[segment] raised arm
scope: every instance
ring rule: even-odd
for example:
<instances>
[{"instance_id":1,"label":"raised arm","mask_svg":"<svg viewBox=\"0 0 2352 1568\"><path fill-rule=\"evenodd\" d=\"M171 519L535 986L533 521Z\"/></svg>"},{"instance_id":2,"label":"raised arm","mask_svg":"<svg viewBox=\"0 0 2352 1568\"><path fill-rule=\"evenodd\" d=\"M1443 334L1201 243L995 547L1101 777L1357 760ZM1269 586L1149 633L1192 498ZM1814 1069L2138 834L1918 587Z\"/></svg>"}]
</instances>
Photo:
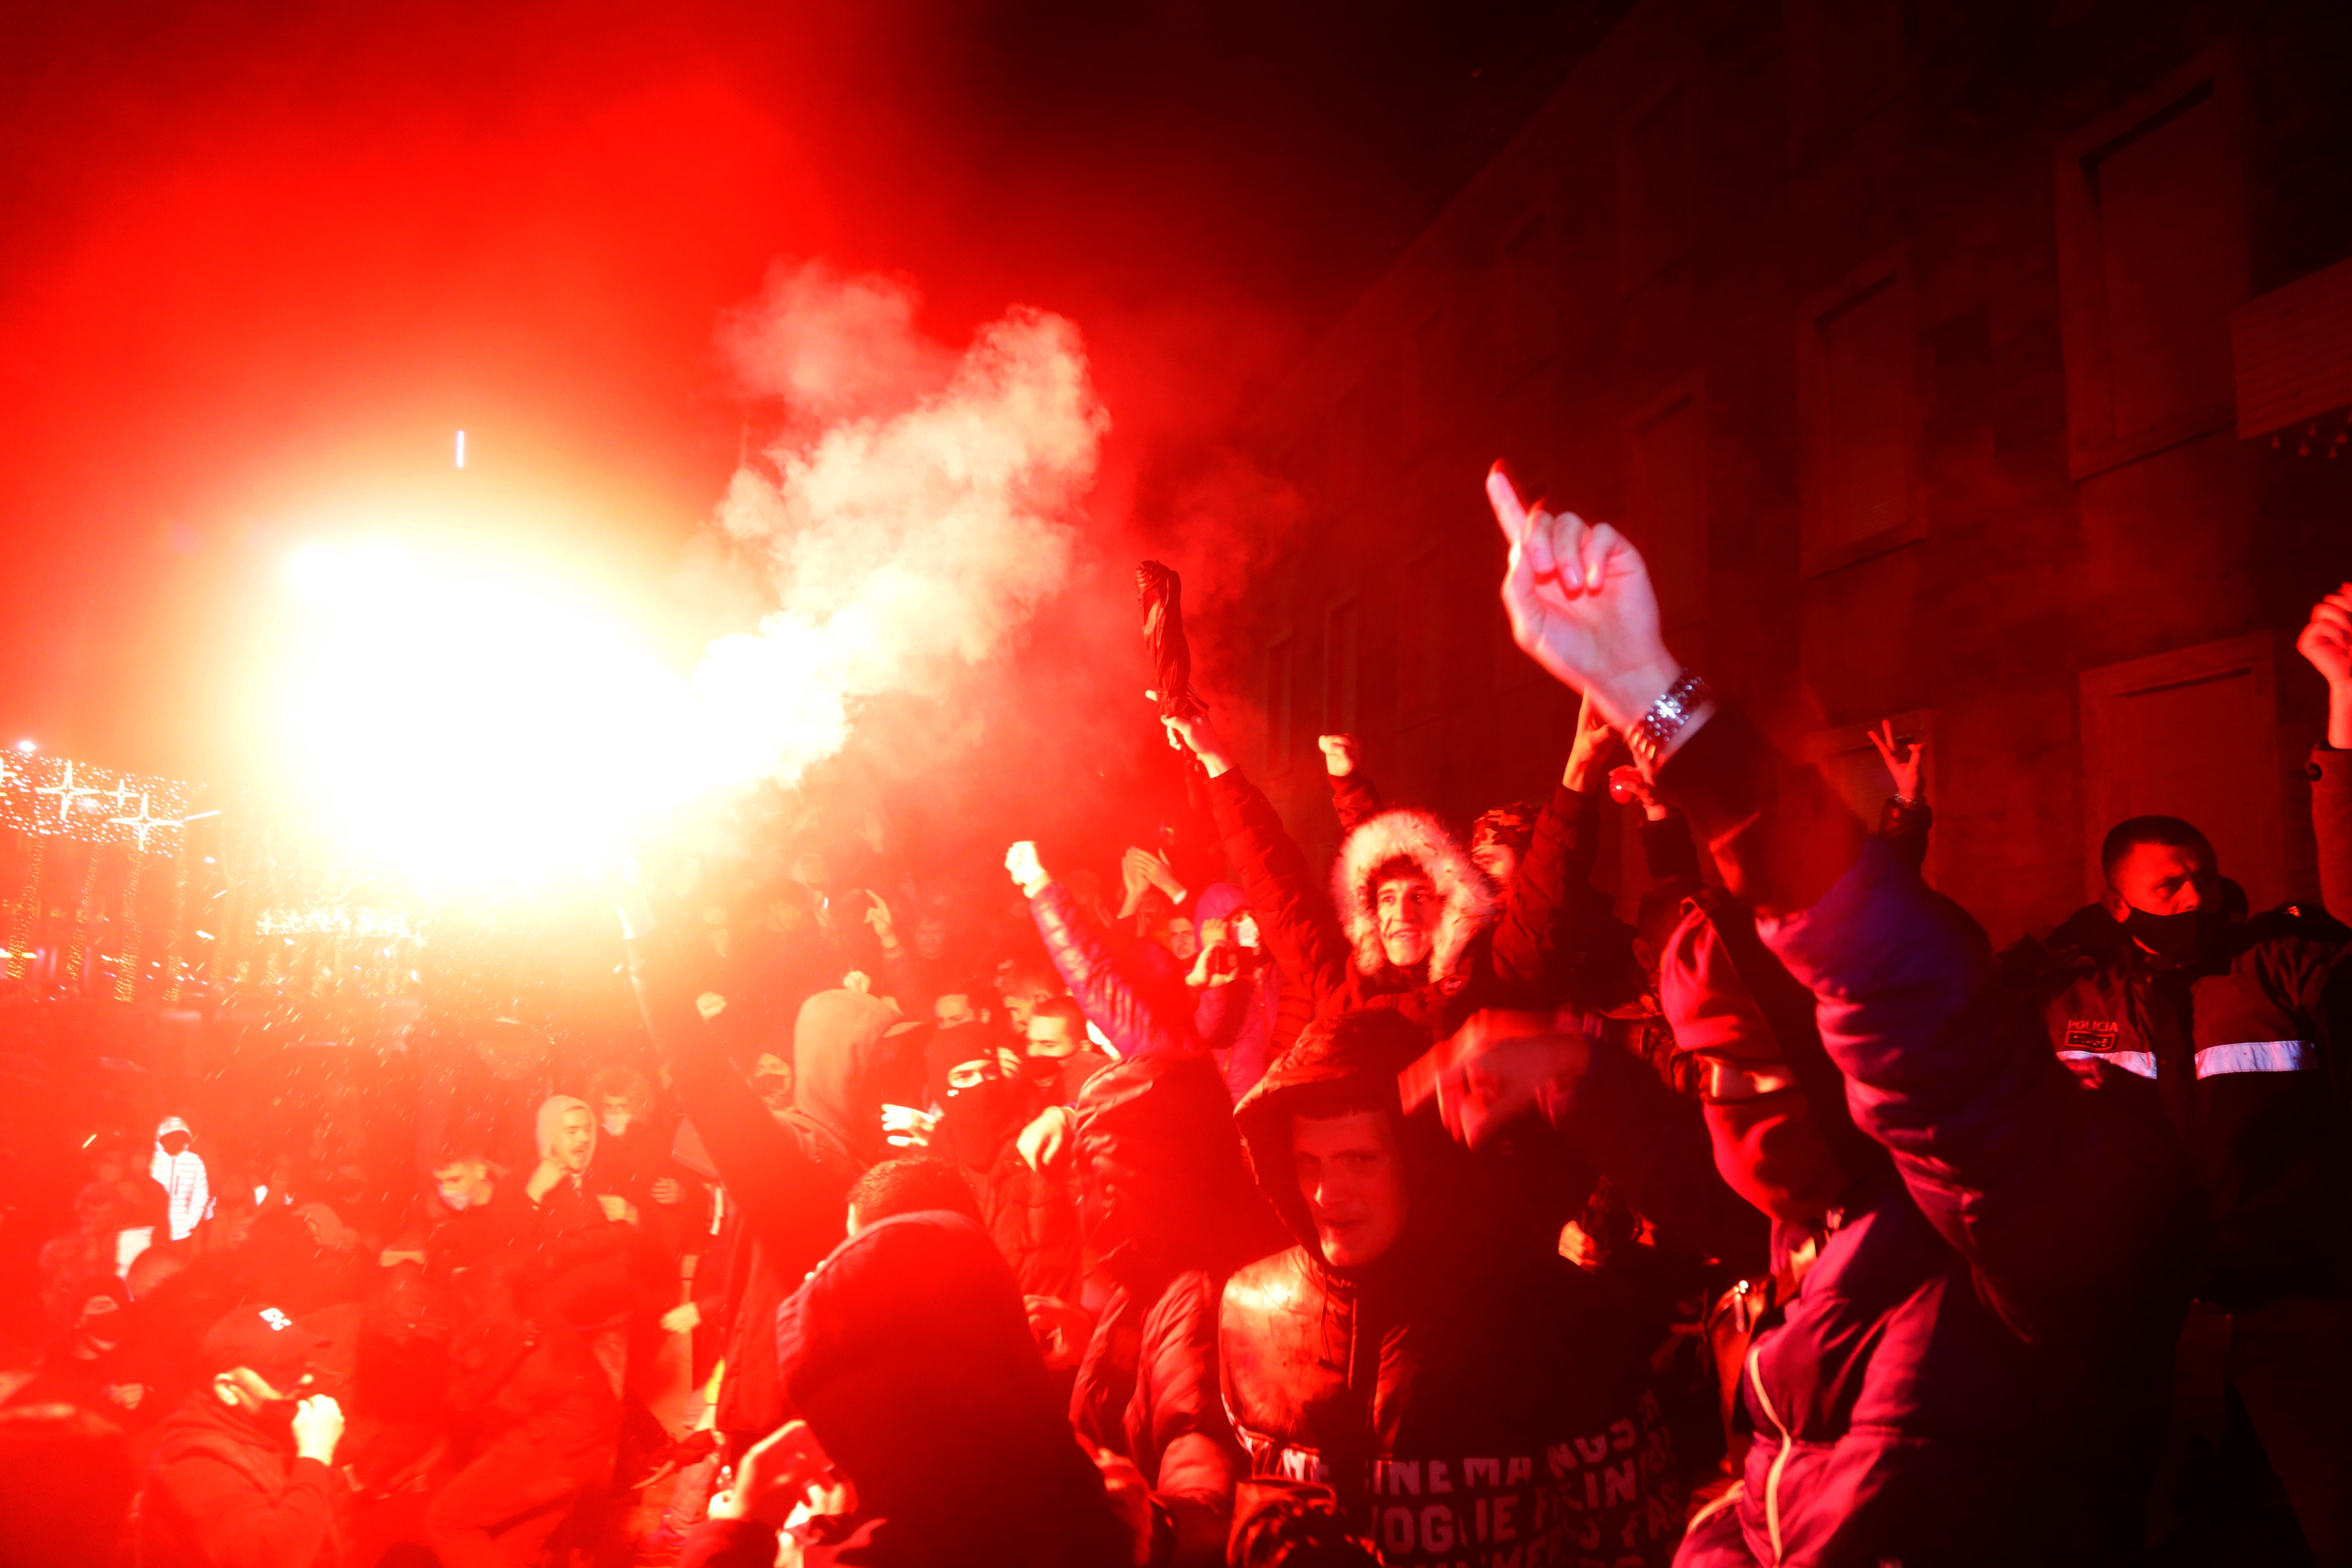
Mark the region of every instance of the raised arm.
<instances>
[{"instance_id":1,"label":"raised arm","mask_svg":"<svg viewBox=\"0 0 2352 1568\"><path fill-rule=\"evenodd\" d=\"M1172 743L1188 746L1200 757L1208 778L1212 808L1223 843L1268 948L1288 984L1298 983L1316 1002L1343 983L1351 952L1325 895L1269 801L1235 769L1221 737L1204 718L1166 720Z\"/></svg>"},{"instance_id":2,"label":"raised arm","mask_svg":"<svg viewBox=\"0 0 2352 1568\"><path fill-rule=\"evenodd\" d=\"M1965 914L1925 886L1891 844L1869 837L1821 778L1780 754L1740 710L1727 708L1689 739L1656 776L1661 795L1683 809L1713 849L1727 882L1759 907L1757 935L1812 997L1822 1046L1845 1079L1847 1105L1858 1128L1889 1151L1914 1200L1948 1242L1976 1267L1980 1288L2020 1335L2042 1343L2084 1334L2126 1312L2176 1266L2188 1226L2189 1185L2176 1140L2140 1098L2086 1093L2039 1040L2011 1027L1990 950Z\"/></svg>"},{"instance_id":3,"label":"raised arm","mask_svg":"<svg viewBox=\"0 0 2352 1568\"><path fill-rule=\"evenodd\" d=\"M1322 752L1341 836L1345 837L1360 825L1386 809L1386 801L1378 786L1362 770L1359 744L1354 735L1341 733L1318 736L1318 745Z\"/></svg>"},{"instance_id":4,"label":"raised arm","mask_svg":"<svg viewBox=\"0 0 2352 1568\"><path fill-rule=\"evenodd\" d=\"M2327 682L2328 717L2325 744L2312 752L2308 771L2313 785L2313 814L2323 906L2338 921L2352 924L2352 582L2319 600L2297 641L2297 648Z\"/></svg>"},{"instance_id":5,"label":"raised arm","mask_svg":"<svg viewBox=\"0 0 2352 1568\"><path fill-rule=\"evenodd\" d=\"M816 1247L820 1255L837 1237L839 1194L795 1135L775 1121L751 1085L728 1059L721 1040L704 1019L701 999L670 928L656 929L641 896L625 904L624 931L630 974L649 1034L668 1064L682 1110L694 1124L731 1199L741 1205L746 1225L793 1257Z\"/></svg>"},{"instance_id":6,"label":"raised arm","mask_svg":"<svg viewBox=\"0 0 2352 1568\"><path fill-rule=\"evenodd\" d=\"M1580 708L1575 739L1561 780L1538 816L1527 852L1507 886L1504 909L1490 952L1499 977L1528 985L1551 981L1558 989L1588 968L1584 961L1609 942L1623 944L1624 937L1612 917L1612 903L1590 886L1601 829L1601 799L1614 737L1590 700ZM1624 997L1615 994L1574 998L1579 1004L1611 1005ZM1629 951L1620 977L1634 973ZM1628 994L1638 985L1614 984L1604 988Z\"/></svg>"},{"instance_id":7,"label":"raised arm","mask_svg":"<svg viewBox=\"0 0 2352 1568\"><path fill-rule=\"evenodd\" d=\"M1087 1018L1104 1030L1122 1058L1195 1052L1200 1048L1191 1018L1173 1009L1190 995L1180 991L1175 998L1156 997L1136 984L1116 959L1104 932L1066 888L1053 880L1039 862L1034 845L1024 841L1008 853L1007 867L1025 897L1050 958Z\"/></svg>"},{"instance_id":8,"label":"raised arm","mask_svg":"<svg viewBox=\"0 0 2352 1568\"><path fill-rule=\"evenodd\" d=\"M1948 1243L1975 1264L1981 1287L2020 1333L2040 1340L2092 1331L2163 1282L2179 1258L2187 1182L2176 1140L2138 1098L2084 1093L2048 1053L2008 1029L1989 951L1958 910L1928 890L1885 842L1866 839L1860 823L1812 770L1792 766L1738 710L1721 710L1685 682L1658 633L1654 595L1638 554L1610 528L1526 510L1499 474L1493 499L1512 548L1504 596L1520 645L1561 679L1581 688L1639 740L1635 758L1711 848L1728 886L1758 911L1758 934L1814 1000L1822 1044L1846 1080L1846 1099L1858 1127L1891 1152L1914 1199Z\"/></svg>"},{"instance_id":9,"label":"raised arm","mask_svg":"<svg viewBox=\"0 0 2352 1568\"><path fill-rule=\"evenodd\" d=\"M875 933L882 956L882 989L896 1000L903 1015L916 1019L930 1018L935 1000L910 945L902 939L890 906L879 894L868 889L863 894L869 904L862 918Z\"/></svg>"},{"instance_id":10,"label":"raised arm","mask_svg":"<svg viewBox=\"0 0 2352 1568\"><path fill-rule=\"evenodd\" d=\"M1898 855L1916 872L1923 868L1934 815L1924 796L1924 740L1895 734L1891 721L1883 721L1878 729L1864 731L1888 770L1895 790L1883 807L1877 834L1895 847Z\"/></svg>"}]
</instances>

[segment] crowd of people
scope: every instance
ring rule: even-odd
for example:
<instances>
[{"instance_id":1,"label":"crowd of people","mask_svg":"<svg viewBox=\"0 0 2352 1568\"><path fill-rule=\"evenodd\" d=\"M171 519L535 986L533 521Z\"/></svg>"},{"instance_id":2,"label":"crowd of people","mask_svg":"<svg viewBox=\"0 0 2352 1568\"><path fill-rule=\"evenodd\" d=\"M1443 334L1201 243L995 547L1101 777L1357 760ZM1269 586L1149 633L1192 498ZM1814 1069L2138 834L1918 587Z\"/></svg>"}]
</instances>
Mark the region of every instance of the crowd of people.
<instances>
[{"instance_id":1,"label":"crowd of people","mask_svg":"<svg viewBox=\"0 0 2352 1568\"><path fill-rule=\"evenodd\" d=\"M1016 842L1003 861L1030 930L1010 941L974 884L838 888L820 851L734 910L621 880L614 897L644 1040L608 1062L426 1117L401 1203L354 1206L339 1185L211 1153L194 1114L162 1121L151 1148L100 1140L68 1229L39 1258L50 1349L0 1382L0 1537L15 1561L269 1568L621 1563L1632 1568L1635 1565L2352 1563L2352 1219L2338 1020L2352 917L2352 584L2320 599L2297 646L2329 688L2328 731L2308 765L2322 901L2254 913L2194 824L2137 816L2105 836L2104 898L2006 952L1921 874L1931 821L1917 742L1881 731L1895 792L1874 827L1666 649L1641 555L1611 528L1524 505L1498 469L1489 496L1511 551L1501 598L1517 644L1583 701L1557 786L1454 827L1382 795L1351 737L1322 738L1341 850L1320 868L1197 707L1160 721L1206 783L1198 831L1130 847L1116 885ZM1592 876L1619 810L1637 811L1646 886L1630 923Z\"/></svg>"}]
</instances>

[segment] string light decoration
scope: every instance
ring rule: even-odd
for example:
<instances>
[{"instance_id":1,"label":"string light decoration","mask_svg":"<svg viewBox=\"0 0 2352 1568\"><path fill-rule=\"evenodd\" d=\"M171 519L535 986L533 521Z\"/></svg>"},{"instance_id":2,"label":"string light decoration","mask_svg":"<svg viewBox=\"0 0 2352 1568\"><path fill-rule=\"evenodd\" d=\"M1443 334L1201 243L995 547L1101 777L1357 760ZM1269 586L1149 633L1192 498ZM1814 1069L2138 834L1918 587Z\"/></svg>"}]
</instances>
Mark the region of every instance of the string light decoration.
<instances>
[{"instance_id":1,"label":"string light decoration","mask_svg":"<svg viewBox=\"0 0 2352 1568\"><path fill-rule=\"evenodd\" d=\"M205 1020L205 1038L247 1046L335 1044L457 1060L501 1028L522 1027L549 1052L600 1050L635 1028L635 1003L618 966L618 931L600 894L584 881L522 892L435 891L352 851L332 833L263 789L200 803L193 786L67 758L0 752L0 965L10 991L66 1004L102 998L114 1007L191 1008Z\"/></svg>"},{"instance_id":2,"label":"string light decoration","mask_svg":"<svg viewBox=\"0 0 2352 1568\"><path fill-rule=\"evenodd\" d=\"M113 964L111 993L120 1001L134 1000L141 971L140 890L146 861L158 855L176 862L183 850L190 786L177 781L93 766L75 759L14 752L0 754L0 827L26 835L21 886L10 902L5 971L10 981L24 981L43 968L71 988L88 988L106 963ZM60 955L53 938L46 965L41 959L43 928L48 923L45 883L54 845L72 844L80 851L80 888ZM122 951L109 958L91 948L100 929L109 930ZM102 925L101 902L110 903L113 919Z\"/></svg>"},{"instance_id":3,"label":"string light decoration","mask_svg":"<svg viewBox=\"0 0 2352 1568\"><path fill-rule=\"evenodd\" d=\"M40 837L59 837L91 845L130 844L141 854L177 855L191 792L189 785L165 778L105 770L70 759L10 754L0 757L0 827Z\"/></svg>"}]
</instances>

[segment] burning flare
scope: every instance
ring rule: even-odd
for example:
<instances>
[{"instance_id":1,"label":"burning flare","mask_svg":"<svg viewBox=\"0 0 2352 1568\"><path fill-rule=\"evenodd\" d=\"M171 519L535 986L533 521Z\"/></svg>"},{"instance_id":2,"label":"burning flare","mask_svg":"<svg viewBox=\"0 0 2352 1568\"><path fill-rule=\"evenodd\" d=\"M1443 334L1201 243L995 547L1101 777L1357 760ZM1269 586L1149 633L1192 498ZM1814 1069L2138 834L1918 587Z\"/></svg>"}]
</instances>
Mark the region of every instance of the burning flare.
<instances>
[{"instance_id":1,"label":"burning flare","mask_svg":"<svg viewBox=\"0 0 2352 1568\"><path fill-rule=\"evenodd\" d=\"M609 852L622 834L706 792L766 778L789 786L848 741L858 699L893 692L950 700L1066 581L1108 417L1092 393L1077 330L1066 320L1022 308L982 328L959 356L915 330L913 292L888 279L839 279L815 264L777 272L762 299L730 320L725 335L748 389L783 400L785 429L760 463L738 468L716 513L717 531L770 604L756 630L714 641L689 680L667 670L623 618L537 577L467 563L422 563L392 545L303 551L289 576L315 612L296 717L304 768L347 841L427 882L515 886Z\"/></svg>"}]
</instances>

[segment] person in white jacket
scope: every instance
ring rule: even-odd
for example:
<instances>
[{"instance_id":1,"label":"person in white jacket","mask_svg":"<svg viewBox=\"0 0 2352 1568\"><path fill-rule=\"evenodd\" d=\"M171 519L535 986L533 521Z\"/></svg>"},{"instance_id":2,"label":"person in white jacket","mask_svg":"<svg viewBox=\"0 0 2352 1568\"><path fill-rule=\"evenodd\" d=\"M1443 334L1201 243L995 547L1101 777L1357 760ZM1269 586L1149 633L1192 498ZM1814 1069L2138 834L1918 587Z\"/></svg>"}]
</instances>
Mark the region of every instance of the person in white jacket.
<instances>
[{"instance_id":1,"label":"person in white jacket","mask_svg":"<svg viewBox=\"0 0 2352 1568\"><path fill-rule=\"evenodd\" d=\"M184 1120L170 1115L158 1125L155 1152L151 1163L151 1175L168 1194L170 1238L174 1241L185 1238L209 1214L211 1204L206 1169L203 1159L192 1151L193 1134Z\"/></svg>"}]
</instances>

